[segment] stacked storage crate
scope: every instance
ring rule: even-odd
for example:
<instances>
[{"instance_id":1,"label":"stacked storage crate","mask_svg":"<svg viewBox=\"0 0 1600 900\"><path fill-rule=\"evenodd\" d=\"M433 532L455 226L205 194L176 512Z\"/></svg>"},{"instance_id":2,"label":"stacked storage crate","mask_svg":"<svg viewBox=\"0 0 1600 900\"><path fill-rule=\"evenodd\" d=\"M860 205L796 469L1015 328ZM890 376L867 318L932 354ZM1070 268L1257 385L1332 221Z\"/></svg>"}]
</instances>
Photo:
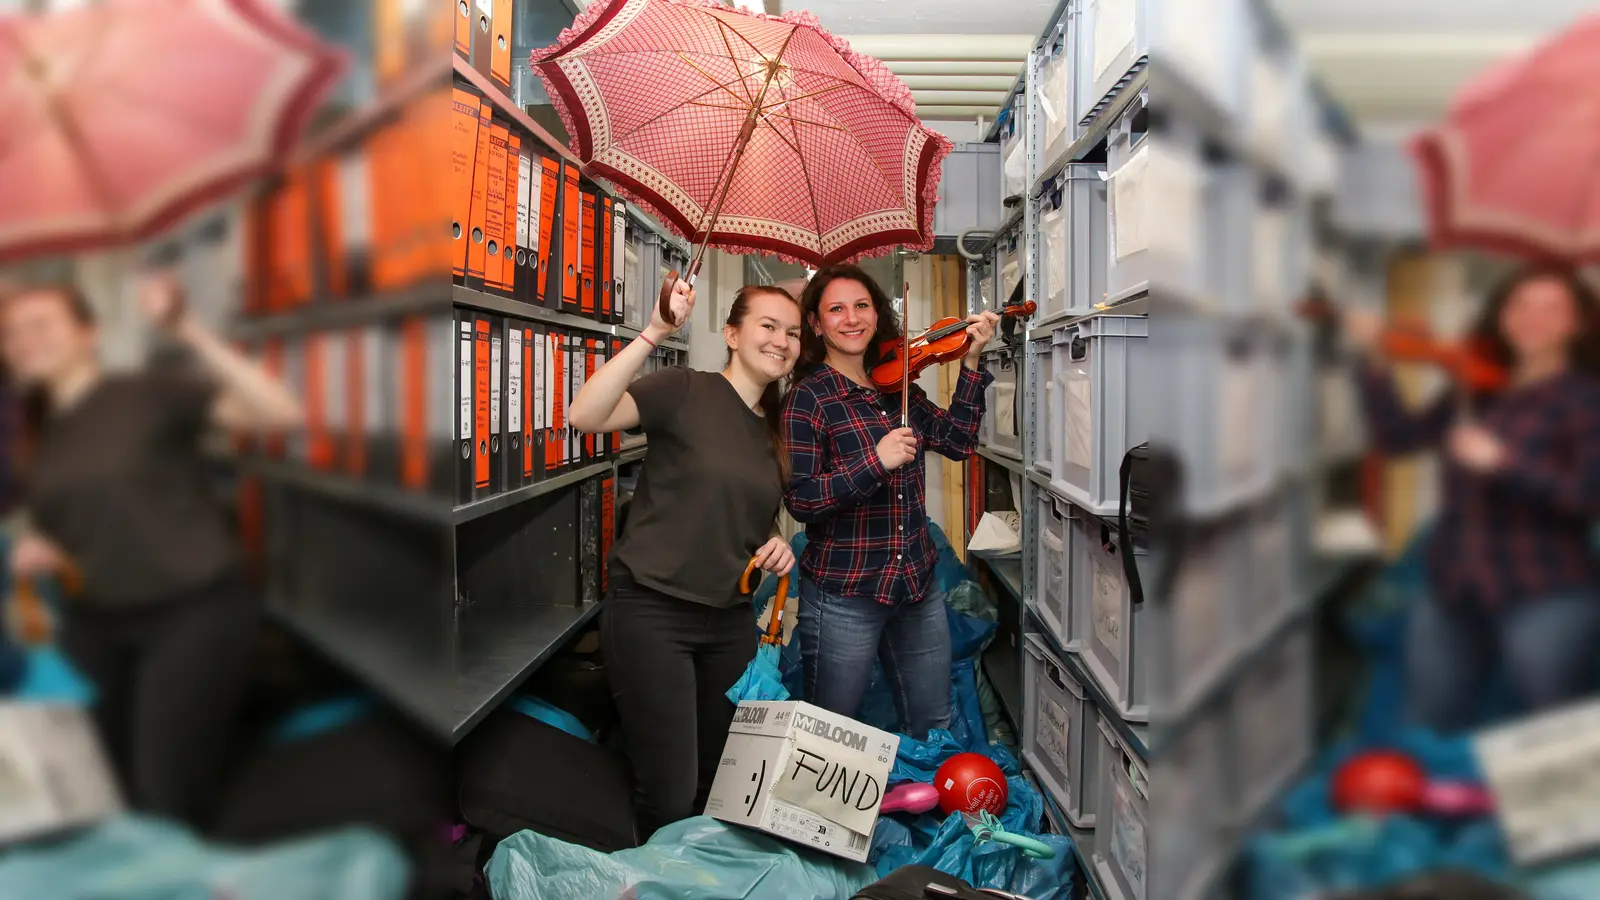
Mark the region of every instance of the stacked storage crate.
<instances>
[{"instance_id":1,"label":"stacked storage crate","mask_svg":"<svg viewBox=\"0 0 1600 900\"><path fill-rule=\"evenodd\" d=\"M1000 226L970 270L969 299L975 311L1004 304L1012 277L1039 306L1015 347L996 340L986 362L997 377L983 434L985 458L1023 475L1023 761L1047 798L1047 811L1079 848L1089 896L1126 900L1214 896L1242 835L1312 754L1311 645L1306 623L1309 528L1310 339L1295 314L1310 279L1312 182L1299 163L1317 133L1319 106L1302 62L1257 0L1063 0L995 134L1006 160L1007 199L1023 184L1017 218ZM1119 530L1126 454L1144 443L1173 448L1184 464L1182 506L1194 526L1181 557ZM1171 589L1144 599L1160 569L1171 566ZM1014 436L1005 400L1013 390L1022 397ZM1021 174L1011 154L1026 155Z\"/></svg>"}]
</instances>

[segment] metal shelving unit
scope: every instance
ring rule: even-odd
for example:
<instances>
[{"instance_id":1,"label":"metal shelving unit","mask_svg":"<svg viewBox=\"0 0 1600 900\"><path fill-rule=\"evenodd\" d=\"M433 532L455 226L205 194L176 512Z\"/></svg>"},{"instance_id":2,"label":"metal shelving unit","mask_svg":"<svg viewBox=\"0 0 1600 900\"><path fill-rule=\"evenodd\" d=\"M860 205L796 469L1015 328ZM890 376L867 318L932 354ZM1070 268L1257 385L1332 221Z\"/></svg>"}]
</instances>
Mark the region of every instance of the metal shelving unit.
<instances>
[{"instance_id":1,"label":"metal shelving unit","mask_svg":"<svg viewBox=\"0 0 1600 900\"><path fill-rule=\"evenodd\" d=\"M454 503L454 487L443 483L454 438L429 433L425 490L402 488L398 476L357 477L296 462L247 454L233 460L239 473L259 487L265 589L271 616L287 630L349 672L443 742L454 744L598 616L603 520L614 501L617 468L642 460L648 448L633 440L613 454L465 504ZM356 297L316 297L297 308L238 320L227 331L236 341L257 342L419 319L435 322L465 308L588 334L632 339L640 333L634 326L601 322L452 284L446 271L413 286ZM409 102L454 79L479 91L506 121L576 166L576 156L468 62L453 55L416 66L414 73L384 90L374 103L329 126L294 157L303 163L353 144L404 110ZM683 241L646 213L628 204L630 241L646 236L687 255ZM426 371L427 382L456 378L455 366L441 362ZM687 333L659 343L663 351L683 355L689 348ZM458 397L440 384L437 399ZM605 181L588 178L603 190L613 190ZM288 460L305 456L290 449Z\"/></svg>"},{"instance_id":2,"label":"metal shelving unit","mask_svg":"<svg viewBox=\"0 0 1600 900\"><path fill-rule=\"evenodd\" d=\"M993 271L997 296L1003 295L998 250L1002 239L1018 232L1026 296L1040 299L1045 262L1036 202L1071 163L1104 161L1115 124L1142 94L1163 117L1180 117L1185 127L1234 164L1247 167L1252 192L1270 182L1302 203L1306 189L1286 167L1294 160L1263 157L1223 107L1159 59L1139 55L1105 95L1096 99L1063 148L1050 159L1043 158L1044 122L1038 98L1043 82L1042 64L1069 4L1062 2L1004 105L1013 111L1028 164L1022 203L996 230L969 242L968 309L980 310L980 272ZM999 587L1000 602L1019 604L1024 634L1038 635L1084 692L1088 704L1147 769L1167 764L1162 752L1194 722L1200 709L1233 708L1233 693L1257 663L1313 618L1321 603L1348 582L1360 564L1323 562L1300 584L1304 595L1293 598L1268 622L1253 632L1199 698L1177 716L1153 709L1150 723L1128 720L1082 656L1053 632L1032 603L1041 593L1038 565L1020 564L1017 555L998 558L974 552L972 564L985 566ZM1028 343L1100 316L1193 316L1259 325L1291 343L1307 337L1294 321L1291 302L1265 311L1197 306L1212 297L1187 298L1145 280L1108 293L1085 314L1081 306L1035 319L1022 334ZM1063 483L1035 466L1039 443L1034 352L1022 352L1017 364L1022 410L1019 453L986 446L977 452L985 462L1020 478L1021 557L1039 554L1039 497L1055 498L1115 529L1116 523L1066 497ZM1311 491L1320 468L1286 464L1256 492L1241 492L1215 515L1237 515L1254 524L1259 508L1289 490ZM1190 900L1210 898L1234 867L1233 860L1247 832L1239 830L1232 850L1196 870L1184 894ZM1349 139L1349 127L1314 83L1310 93L1316 128L1340 141ZM1171 616L1168 598L1146 600L1143 655L1147 661L1162 648L1151 646L1151 615ZM1116 896L1101 884L1087 846L1079 851L1088 897ZM1094 833L1070 828L1055 799L1046 795L1047 814L1055 828L1079 841L1093 841ZM1273 44L1283 44L1282 31L1263 1L1250 0L1249 6ZM1263 199L1253 192L1247 205L1254 211ZM998 120L986 140L999 140ZM1310 535L1294 532L1294 547ZM1026 672L1019 649L1017 668ZM1064 439L1064 422L1054 439ZM1237 239L1254 242L1253 232ZM1020 585L1007 575L1020 574Z\"/></svg>"}]
</instances>

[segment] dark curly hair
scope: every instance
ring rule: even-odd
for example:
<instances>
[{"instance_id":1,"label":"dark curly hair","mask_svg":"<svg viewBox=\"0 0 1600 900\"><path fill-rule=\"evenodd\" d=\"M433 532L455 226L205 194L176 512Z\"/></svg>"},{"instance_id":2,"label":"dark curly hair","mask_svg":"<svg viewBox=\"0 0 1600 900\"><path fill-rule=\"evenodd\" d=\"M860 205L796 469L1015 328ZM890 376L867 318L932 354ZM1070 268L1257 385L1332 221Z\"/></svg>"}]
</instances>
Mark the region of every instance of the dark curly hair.
<instances>
[{"instance_id":1,"label":"dark curly hair","mask_svg":"<svg viewBox=\"0 0 1600 900\"><path fill-rule=\"evenodd\" d=\"M901 326L889 296L874 279L858 266L847 264L836 264L818 271L809 281L801 295L802 329L801 352L795 368L795 382L808 377L820 369L827 357L827 346L822 336L813 323L813 318L817 316L825 289L834 281L849 280L861 284L868 292L877 315L876 329L866 354L865 363L868 372L881 361L876 348L887 340L899 340L902 335Z\"/></svg>"},{"instance_id":2,"label":"dark curly hair","mask_svg":"<svg viewBox=\"0 0 1600 900\"><path fill-rule=\"evenodd\" d=\"M1496 362L1505 367L1515 365L1514 353L1501 330L1500 317L1510 299L1520 287L1535 281L1552 280L1563 284L1576 305L1579 322L1578 331L1569 342L1569 366L1592 377L1600 377L1600 296L1573 267L1558 263L1541 262L1523 266L1506 277L1490 291L1480 315L1469 333L1470 339Z\"/></svg>"}]
</instances>

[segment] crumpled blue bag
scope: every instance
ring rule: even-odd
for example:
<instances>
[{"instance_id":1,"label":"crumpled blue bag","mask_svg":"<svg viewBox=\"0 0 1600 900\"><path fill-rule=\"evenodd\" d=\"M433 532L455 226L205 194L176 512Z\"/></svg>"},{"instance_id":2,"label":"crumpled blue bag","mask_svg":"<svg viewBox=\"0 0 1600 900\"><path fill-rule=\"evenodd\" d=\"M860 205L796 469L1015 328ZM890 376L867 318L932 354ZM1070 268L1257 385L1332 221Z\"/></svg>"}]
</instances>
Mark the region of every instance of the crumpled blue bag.
<instances>
[{"instance_id":1,"label":"crumpled blue bag","mask_svg":"<svg viewBox=\"0 0 1600 900\"><path fill-rule=\"evenodd\" d=\"M40 703L61 703L84 707L92 705L96 696L96 688L54 647L28 648L26 667L8 699Z\"/></svg>"},{"instance_id":2,"label":"crumpled blue bag","mask_svg":"<svg viewBox=\"0 0 1600 900\"><path fill-rule=\"evenodd\" d=\"M124 815L65 839L26 847L0 855L0 898L92 898L96 900L325 900L399 900L406 895L410 871L406 856L391 839L364 829L354 828L249 851L210 846L175 824L143 817Z\"/></svg>"},{"instance_id":3,"label":"crumpled blue bag","mask_svg":"<svg viewBox=\"0 0 1600 900\"><path fill-rule=\"evenodd\" d=\"M496 900L766 900L809 898L816 900L846 900L878 878L872 867L807 850L784 840L701 816L674 823L657 831L645 846L605 854L526 830L499 843L484 871Z\"/></svg>"},{"instance_id":4,"label":"crumpled blue bag","mask_svg":"<svg viewBox=\"0 0 1600 900\"><path fill-rule=\"evenodd\" d=\"M999 819L1006 830L1039 839L1056 849L1052 860L1032 860L1012 846L993 843L978 844L960 815L945 817L939 810L913 817L898 813L879 817L869 858L882 877L907 864L928 865L967 881L977 887L1004 890L1026 895L1033 900L1069 900L1071 876L1076 863L1069 838L1039 833L1043 816L1043 797L1021 774L1018 761L1003 745L984 743L975 745L959 739L953 732L941 730L931 733L925 742L903 737L888 781L891 786L909 782L931 782L940 764L959 752L977 752L992 758L1007 776L1008 806Z\"/></svg>"}]
</instances>

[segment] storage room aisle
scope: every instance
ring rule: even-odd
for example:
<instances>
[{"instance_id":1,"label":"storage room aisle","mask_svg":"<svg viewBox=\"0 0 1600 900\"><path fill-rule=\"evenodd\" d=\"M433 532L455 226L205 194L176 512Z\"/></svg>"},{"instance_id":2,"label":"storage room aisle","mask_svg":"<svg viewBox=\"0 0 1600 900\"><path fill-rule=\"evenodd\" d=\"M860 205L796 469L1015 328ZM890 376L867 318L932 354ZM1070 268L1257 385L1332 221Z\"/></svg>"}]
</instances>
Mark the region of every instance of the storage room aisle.
<instances>
[{"instance_id":1,"label":"storage room aisle","mask_svg":"<svg viewBox=\"0 0 1600 900\"><path fill-rule=\"evenodd\" d=\"M99 318L100 357L112 372L194 362L168 329L137 314L136 272L175 270L194 318L295 392L304 428L218 432L203 445L206 476L225 499L263 617L225 773L204 815L187 822L151 815L118 778L93 723L109 692L72 662L68 637L93 590L70 562L40 577L7 570L0 644L0 896L174 897L758 900L1013 896L1036 900L1280 900L1400 896L1592 899L1591 812L1551 796L1580 796L1595 712L1584 705L1535 718L1497 685L1477 731L1441 737L1408 717L1407 623L1427 594L1438 463L1384 455L1356 337L1369 324L1408 399L1505 374L1458 335L1507 261L1470 244L1444 249L1434 170L1405 155L1400 138L1447 117L1457 79L1490 64L1494 9L1451 18L1443 5L1387 17L1372 3L1334 13L1308 0L1015 0L984 9L952 0L905 5L875 0L453 0L447 3L196 0L171 22L121 4L14 3L16 47L38 48L13 82L56 99L98 82L49 46L86 32L163 41L176 72L225 70L203 28L220 22L246 68L273 47L290 61L254 84L277 124L246 129L267 158L131 233L34 241L22 205L0 212L0 275L71 281ZM744 285L779 285L797 295L839 261L881 319L951 352L913 371L891 329L866 336L867 379L827 397L852 423L817 441L847 499L796 505L794 480L772 533L810 567L739 589L755 657L738 682L700 694L656 740L629 743L616 689L618 603L614 553L669 459L684 459L682 434L575 428L572 401L614 359L637 361L639 378L695 378L732 364L725 323ZM832 569L890 576L860 606L891 620L942 602L914 649L949 647L949 672L901 685L897 644L881 647L852 714L811 703L805 617L791 638L766 613L782 598L789 625ZM689 817L655 823L645 773L727 697L731 726L717 730ZM948 416L907 409L922 450L893 472L878 442L916 390ZM908 735L909 692L946 692L949 724ZM694 313L674 329L652 324L677 275L695 285ZM794 363L847 359L819 310ZM1525 30L1557 35L1578 10L1528 9ZM176 77L153 93L198 110L206 92ZM697 523L680 568L694 570L715 523ZM993 322L995 336L969 355L969 316ZM100 185L139 182L106 154ZM711 640L711 624L644 643ZM697 451L721 464L733 434ZM196 136L229 115L183 119ZM866 534L846 555L839 521Z\"/></svg>"}]
</instances>

